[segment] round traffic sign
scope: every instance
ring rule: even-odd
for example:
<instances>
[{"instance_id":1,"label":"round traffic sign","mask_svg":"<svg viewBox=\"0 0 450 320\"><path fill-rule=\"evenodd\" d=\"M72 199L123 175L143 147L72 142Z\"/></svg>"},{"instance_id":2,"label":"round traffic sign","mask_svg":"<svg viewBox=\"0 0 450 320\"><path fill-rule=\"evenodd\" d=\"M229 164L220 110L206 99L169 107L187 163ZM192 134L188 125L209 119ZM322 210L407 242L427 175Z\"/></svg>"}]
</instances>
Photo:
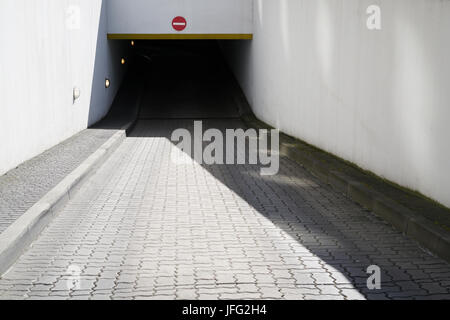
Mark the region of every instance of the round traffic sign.
<instances>
[{"instance_id":1,"label":"round traffic sign","mask_svg":"<svg viewBox=\"0 0 450 320\"><path fill-rule=\"evenodd\" d=\"M177 31L183 31L187 26L187 22L185 18L180 16L176 17L175 17L172 22L172 27Z\"/></svg>"}]
</instances>

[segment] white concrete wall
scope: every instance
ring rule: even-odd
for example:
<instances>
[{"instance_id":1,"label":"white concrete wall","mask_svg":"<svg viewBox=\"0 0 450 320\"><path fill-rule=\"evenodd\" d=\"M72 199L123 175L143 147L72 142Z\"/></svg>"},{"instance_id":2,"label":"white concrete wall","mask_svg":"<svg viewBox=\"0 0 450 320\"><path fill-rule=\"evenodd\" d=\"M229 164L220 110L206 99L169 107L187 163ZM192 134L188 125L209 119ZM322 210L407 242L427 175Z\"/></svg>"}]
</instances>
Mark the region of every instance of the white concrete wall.
<instances>
[{"instance_id":1,"label":"white concrete wall","mask_svg":"<svg viewBox=\"0 0 450 320\"><path fill-rule=\"evenodd\" d=\"M450 0L255 0L254 15L254 41L224 43L230 61L256 115L261 119L291 134L399 184L421 192L450 207ZM366 9L374 3L382 8L382 31L369 31L366 25L367 18Z\"/></svg>"},{"instance_id":2,"label":"white concrete wall","mask_svg":"<svg viewBox=\"0 0 450 320\"><path fill-rule=\"evenodd\" d=\"M120 44L108 42L106 38L106 15L105 4L100 0L0 0L0 175L25 161L39 154L82 130L102 118L107 112L119 86L124 69L120 62ZM80 28L76 30L76 24L68 24L68 8L74 5L80 7ZM81 98L73 105L72 94L74 85L81 89ZM105 77L111 77L112 85L109 90L105 90Z\"/></svg>"},{"instance_id":3,"label":"white concrete wall","mask_svg":"<svg viewBox=\"0 0 450 320\"><path fill-rule=\"evenodd\" d=\"M252 0L141 0L108 0L108 33L115 34L163 34L178 33L172 27L172 19L178 16L182 16L186 18L188 23L186 30L182 33L203 34L251 34L253 25L252 16Z\"/></svg>"}]
</instances>

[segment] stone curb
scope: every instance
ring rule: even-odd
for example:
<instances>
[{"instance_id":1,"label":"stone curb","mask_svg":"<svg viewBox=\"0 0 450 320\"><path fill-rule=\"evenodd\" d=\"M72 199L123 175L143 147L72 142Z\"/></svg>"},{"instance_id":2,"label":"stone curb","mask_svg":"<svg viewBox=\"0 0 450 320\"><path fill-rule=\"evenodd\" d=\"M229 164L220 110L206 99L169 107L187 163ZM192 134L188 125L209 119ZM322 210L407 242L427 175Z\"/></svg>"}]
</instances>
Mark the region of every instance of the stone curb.
<instances>
[{"instance_id":1,"label":"stone curb","mask_svg":"<svg viewBox=\"0 0 450 320\"><path fill-rule=\"evenodd\" d=\"M389 198L389 196L370 189L369 187L339 171L334 170L321 160L306 152L300 151L297 144L281 134L280 139L280 154L294 160L322 181L332 186L332 187L363 207L371 211L410 238L418 242L421 246L437 256L450 263L450 233L441 228L419 214ZM249 127L260 128L266 128L268 127L258 120L252 115L247 115L241 118Z\"/></svg>"},{"instance_id":2,"label":"stone curb","mask_svg":"<svg viewBox=\"0 0 450 320\"><path fill-rule=\"evenodd\" d=\"M137 113L133 120L129 122L122 127L79 166L50 191L19 218L2 233L0 235L0 275L5 273L23 253L49 223L76 193L87 179L95 173L108 158L120 145L126 137L127 133L133 128L137 121ZM140 91L136 104L140 104Z\"/></svg>"}]
</instances>

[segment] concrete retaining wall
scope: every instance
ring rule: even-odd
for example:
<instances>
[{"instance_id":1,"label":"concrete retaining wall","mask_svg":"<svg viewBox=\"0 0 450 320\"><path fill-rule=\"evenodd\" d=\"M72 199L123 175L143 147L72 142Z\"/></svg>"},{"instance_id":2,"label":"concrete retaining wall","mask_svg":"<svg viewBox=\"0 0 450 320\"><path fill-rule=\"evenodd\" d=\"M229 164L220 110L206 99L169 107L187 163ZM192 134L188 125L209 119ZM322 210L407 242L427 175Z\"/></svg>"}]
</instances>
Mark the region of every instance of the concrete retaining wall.
<instances>
[{"instance_id":1,"label":"concrete retaining wall","mask_svg":"<svg viewBox=\"0 0 450 320\"><path fill-rule=\"evenodd\" d=\"M102 118L107 112L120 84L122 76L126 68L120 64L120 58L125 49L121 43L106 41L106 1L96 0L75 0L71 1L51 0L1 0L0 5L0 137L1 144L0 159L0 175L25 161L39 154L84 129ZM73 104L73 87L79 87L81 94L80 98ZM105 76L112 80L110 89L105 89Z\"/></svg>"},{"instance_id":2,"label":"concrete retaining wall","mask_svg":"<svg viewBox=\"0 0 450 320\"><path fill-rule=\"evenodd\" d=\"M401 185L416 190L450 207L450 124L450 1L431 0L254 0L254 41L223 43L225 51L257 117L289 134L304 140ZM372 4L381 8L381 30L369 30L367 10Z\"/></svg>"}]
</instances>

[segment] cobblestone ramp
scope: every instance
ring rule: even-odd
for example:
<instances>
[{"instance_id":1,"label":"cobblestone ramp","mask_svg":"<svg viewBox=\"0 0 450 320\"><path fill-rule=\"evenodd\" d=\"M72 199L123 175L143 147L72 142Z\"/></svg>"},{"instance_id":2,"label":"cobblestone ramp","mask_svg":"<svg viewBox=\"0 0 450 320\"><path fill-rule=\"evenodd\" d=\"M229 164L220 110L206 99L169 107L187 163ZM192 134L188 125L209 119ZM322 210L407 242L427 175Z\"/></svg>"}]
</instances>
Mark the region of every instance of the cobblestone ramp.
<instances>
[{"instance_id":1,"label":"cobblestone ramp","mask_svg":"<svg viewBox=\"0 0 450 320\"><path fill-rule=\"evenodd\" d=\"M188 120L147 121L141 120L134 131L48 227L33 245L0 280L0 297L18 299L258 299L450 299L450 266L440 259L434 258L380 220L320 182L293 161L282 157L279 176L261 178L258 165L222 165L202 166L196 163L176 164L170 158L175 147L169 139L172 129L183 127L192 128L193 122ZM374 263L382 269L382 290L369 291L366 286L366 268ZM243 126L238 120L204 121L204 127L233 128ZM82 271L79 276L72 271Z\"/></svg>"}]
</instances>

